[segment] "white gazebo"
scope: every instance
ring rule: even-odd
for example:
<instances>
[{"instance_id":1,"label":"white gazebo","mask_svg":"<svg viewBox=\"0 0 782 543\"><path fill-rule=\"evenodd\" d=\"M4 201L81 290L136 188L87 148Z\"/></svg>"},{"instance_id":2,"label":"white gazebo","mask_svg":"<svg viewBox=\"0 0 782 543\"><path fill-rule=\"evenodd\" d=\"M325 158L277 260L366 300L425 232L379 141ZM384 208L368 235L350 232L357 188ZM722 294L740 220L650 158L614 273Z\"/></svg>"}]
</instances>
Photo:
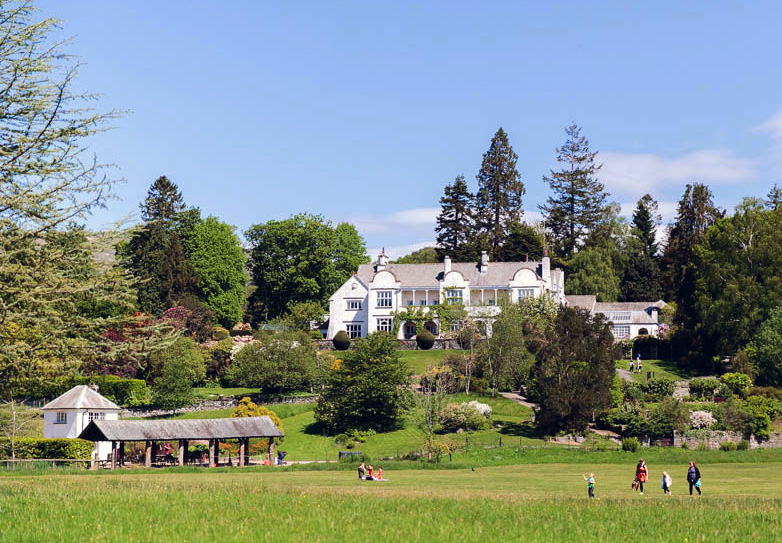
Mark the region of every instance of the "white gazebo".
<instances>
[{"instance_id":1,"label":"white gazebo","mask_svg":"<svg viewBox=\"0 0 782 543\"><path fill-rule=\"evenodd\" d=\"M44 438L77 438L92 420L117 420L120 409L117 405L109 400L88 385L78 385L47 404L42 408L44 412ZM96 442L93 455L97 459L108 459L111 454L111 442Z\"/></svg>"}]
</instances>

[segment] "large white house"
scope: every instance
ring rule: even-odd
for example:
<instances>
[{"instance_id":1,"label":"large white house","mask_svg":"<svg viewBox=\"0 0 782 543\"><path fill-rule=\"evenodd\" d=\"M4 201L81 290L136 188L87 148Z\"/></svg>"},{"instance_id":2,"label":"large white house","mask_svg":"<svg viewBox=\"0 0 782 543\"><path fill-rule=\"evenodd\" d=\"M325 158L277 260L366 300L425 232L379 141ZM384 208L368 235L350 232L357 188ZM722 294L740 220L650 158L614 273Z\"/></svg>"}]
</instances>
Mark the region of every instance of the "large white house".
<instances>
[{"instance_id":1,"label":"large white house","mask_svg":"<svg viewBox=\"0 0 782 543\"><path fill-rule=\"evenodd\" d=\"M408 307L421 307L426 313L428 306L439 304L463 304L473 316L490 316L501 296L514 301L528 297L539 296L545 292L560 304L564 304L564 272L560 269L551 270L549 257L545 256L539 261L489 263L488 254L484 251L479 262L457 263L446 257L443 263L429 264L389 264L385 254L381 253L376 262L360 266L357 272L344 283L330 298L329 319L327 339L332 339L338 331L345 330L351 338L364 337L368 334L379 330L392 332L394 315ZM398 330L399 339L412 338L418 332L413 322L402 322ZM433 314L431 319L424 326L436 336L441 332L437 318Z\"/></svg>"},{"instance_id":2,"label":"large white house","mask_svg":"<svg viewBox=\"0 0 782 543\"><path fill-rule=\"evenodd\" d=\"M567 305L578 307L588 310L592 315L603 314L611 323L613 336L618 340L634 338L638 336L649 335L655 337L659 334L660 326L660 313L667 304L661 300L654 302L597 302L595 295L567 295L566 300Z\"/></svg>"},{"instance_id":3,"label":"large white house","mask_svg":"<svg viewBox=\"0 0 782 543\"><path fill-rule=\"evenodd\" d=\"M44 412L44 438L77 438L92 420L117 420L120 407L86 385L77 385L41 408ZM96 442L95 447L94 458L104 460L111 454L111 442Z\"/></svg>"}]
</instances>

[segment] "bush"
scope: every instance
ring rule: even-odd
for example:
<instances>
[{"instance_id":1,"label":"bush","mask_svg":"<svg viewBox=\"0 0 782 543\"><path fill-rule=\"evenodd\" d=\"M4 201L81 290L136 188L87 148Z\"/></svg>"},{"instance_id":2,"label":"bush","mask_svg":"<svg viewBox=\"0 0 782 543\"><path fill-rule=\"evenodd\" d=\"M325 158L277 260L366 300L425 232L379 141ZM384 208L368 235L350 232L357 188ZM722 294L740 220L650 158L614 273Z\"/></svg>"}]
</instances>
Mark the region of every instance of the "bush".
<instances>
[{"instance_id":1,"label":"bush","mask_svg":"<svg viewBox=\"0 0 782 543\"><path fill-rule=\"evenodd\" d=\"M317 340L321 340L323 339L323 335L317 330L311 330L310 329L309 334L310 339Z\"/></svg>"},{"instance_id":2,"label":"bush","mask_svg":"<svg viewBox=\"0 0 782 543\"><path fill-rule=\"evenodd\" d=\"M221 341L230 338L231 336L230 332L226 329L217 325L213 330L212 335L212 339L216 341Z\"/></svg>"},{"instance_id":3,"label":"bush","mask_svg":"<svg viewBox=\"0 0 782 543\"><path fill-rule=\"evenodd\" d=\"M419 349L425 350L429 350L434 346L435 338L433 334L427 330L423 330L416 335L416 343Z\"/></svg>"},{"instance_id":4,"label":"bush","mask_svg":"<svg viewBox=\"0 0 782 543\"><path fill-rule=\"evenodd\" d=\"M727 373L720 376L720 381L731 389L731 393L742 398L746 398L752 386L752 380L748 375L740 373Z\"/></svg>"},{"instance_id":5,"label":"bush","mask_svg":"<svg viewBox=\"0 0 782 543\"><path fill-rule=\"evenodd\" d=\"M746 440L741 440L740 442L736 444L736 450L741 451L745 451L749 450L749 442Z\"/></svg>"},{"instance_id":6,"label":"bush","mask_svg":"<svg viewBox=\"0 0 782 543\"><path fill-rule=\"evenodd\" d=\"M17 438L15 442L15 454L17 458L28 459L90 459L95 445L90 441L80 439L62 438ZM11 448L10 441L6 439L0 439L0 457L11 458Z\"/></svg>"},{"instance_id":7,"label":"bush","mask_svg":"<svg viewBox=\"0 0 782 543\"><path fill-rule=\"evenodd\" d=\"M688 446L687 442L683 441L681 444L681 448L685 450L689 450L689 446Z\"/></svg>"},{"instance_id":8,"label":"bush","mask_svg":"<svg viewBox=\"0 0 782 543\"><path fill-rule=\"evenodd\" d=\"M351 344L351 341L348 335L344 330L339 330L335 335L332 342L336 350L345 351L349 349Z\"/></svg>"},{"instance_id":9,"label":"bush","mask_svg":"<svg viewBox=\"0 0 782 543\"><path fill-rule=\"evenodd\" d=\"M481 413L475 406L467 403L460 404L448 404L442 411L440 415L439 421L442 427L445 432L455 432L460 429L467 431L488 429L489 425L489 418Z\"/></svg>"},{"instance_id":10,"label":"bush","mask_svg":"<svg viewBox=\"0 0 782 543\"><path fill-rule=\"evenodd\" d=\"M765 386L763 387L754 387L750 390L749 395L750 397L754 396L758 396L767 398L778 401L782 401L782 389L777 388L769 386Z\"/></svg>"},{"instance_id":11,"label":"bush","mask_svg":"<svg viewBox=\"0 0 782 543\"><path fill-rule=\"evenodd\" d=\"M672 396L675 388L675 383L673 380L666 378L655 378L641 384L641 389L644 393L646 401L658 401Z\"/></svg>"},{"instance_id":12,"label":"bush","mask_svg":"<svg viewBox=\"0 0 782 543\"><path fill-rule=\"evenodd\" d=\"M283 434L285 431L282 422L278 415L273 411L264 406L260 406L251 401L249 397L244 397L239 402L236 409L231 413L230 418L258 417L265 416L269 417L272 421Z\"/></svg>"},{"instance_id":13,"label":"bush","mask_svg":"<svg viewBox=\"0 0 782 543\"><path fill-rule=\"evenodd\" d=\"M625 451L634 453L638 451L640 444L638 438L634 437L622 438L622 450Z\"/></svg>"},{"instance_id":14,"label":"bush","mask_svg":"<svg viewBox=\"0 0 782 543\"><path fill-rule=\"evenodd\" d=\"M709 429L715 423L715 419L711 412L707 411L694 411L690 413L690 423L693 429Z\"/></svg>"},{"instance_id":15,"label":"bush","mask_svg":"<svg viewBox=\"0 0 782 543\"><path fill-rule=\"evenodd\" d=\"M719 386L719 380L712 378L695 378L689 381L689 387L690 395L698 399L707 400L711 400Z\"/></svg>"},{"instance_id":16,"label":"bush","mask_svg":"<svg viewBox=\"0 0 782 543\"><path fill-rule=\"evenodd\" d=\"M636 403L642 401L644 397L644 393L642 389L640 384L635 382L630 381L623 384L623 391L624 401Z\"/></svg>"},{"instance_id":17,"label":"bush","mask_svg":"<svg viewBox=\"0 0 782 543\"><path fill-rule=\"evenodd\" d=\"M728 442L724 442L720 443L720 450L725 452L736 451L737 447L736 443L735 443L731 441L726 441Z\"/></svg>"}]
</instances>

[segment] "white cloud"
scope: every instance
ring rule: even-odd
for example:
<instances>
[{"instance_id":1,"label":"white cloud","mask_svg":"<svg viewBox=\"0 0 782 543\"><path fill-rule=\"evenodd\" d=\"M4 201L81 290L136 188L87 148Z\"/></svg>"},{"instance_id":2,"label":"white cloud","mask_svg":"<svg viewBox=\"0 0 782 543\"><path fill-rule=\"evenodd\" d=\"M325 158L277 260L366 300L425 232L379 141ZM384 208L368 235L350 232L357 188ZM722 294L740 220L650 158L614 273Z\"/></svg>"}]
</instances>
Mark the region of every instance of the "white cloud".
<instances>
[{"instance_id":1,"label":"white cloud","mask_svg":"<svg viewBox=\"0 0 782 543\"><path fill-rule=\"evenodd\" d=\"M377 216L361 216L351 217L346 220L353 224L361 233L366 234L394 233L401 229L417 231L433 232L437 216L440 211L440 207L427 207L423 208L415 208Z\"/></svg>"},{"instance_id":2,"label":"white cloud","mask_svg":"<svg viewBox=\"0 0 782 543\"><path fill-rule=\"evenodd\" d=\"M754 129L759 132L767 133L771 138L774 143L773 159L778 163L778 168L779 172L782 172L782 109Z\"/></svg>"},{"instance_id":3,"label":"white cloud","mask_svg":"<svg viewBox=\"0 0 782 543\"><path fill-rule=\"evenodd\" d=\"M434 241L424 241L411 244L391 247L384 247L368 248L367 251L373 262L384 248L385 254L392 260L426 247L434 247L437 243Z\"/></svg>"},{"instance_id":4,"label":"white cloud","mask_svg":"<svg viewBox=\"0 0 782 543\"><path fill-rule=\"evenodd\" d=\"M647 192L651 192L669 185L677 185L688 182L704 181L713 184L718 183L729 184L746 182L755 176L755 165L753 161L735 156L732 151L724 149L705 149L686 154L679 157L670 158L652 154L641 154L606 152L599 154L604 165L600 172L600 178L611 193L623 196L638 197Z\"/></svg>"}]
</instances>

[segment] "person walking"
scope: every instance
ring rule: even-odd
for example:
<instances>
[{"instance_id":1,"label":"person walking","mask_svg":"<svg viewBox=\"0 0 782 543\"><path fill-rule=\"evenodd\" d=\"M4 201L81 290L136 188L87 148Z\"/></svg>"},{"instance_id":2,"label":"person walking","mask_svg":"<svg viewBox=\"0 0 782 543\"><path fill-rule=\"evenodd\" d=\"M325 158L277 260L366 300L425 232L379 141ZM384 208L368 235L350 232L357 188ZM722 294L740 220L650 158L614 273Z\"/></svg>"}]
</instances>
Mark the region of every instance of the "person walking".
<instances>
[{"instance_id":1,"label":"person walking","mask_svg":"<svg viewBox=\"0 0 782 543\"><path fill-rule=\"evenodd\" d=\"M695 463L695 462L690 461L687 476L687 480L689 484L689 494L692 495L693 493L693 488L697 489L698 495L702 495L701 488L701 475L699 470Z\"/></svg>"},{"instance_id":2,"label":"person walking","mask_svg":"<svg viewBox=\"0 0 782 543\"><path fill-rule=\"evenodd\" d=\"M631 359L630 363L629 368L630 373L633 373L634 369L634 361Z\"/></svg>"},{"instance_id":3,"label":"person walking","mask_svg":"<svg viewBox=\"0 0 782 543\"><path fill-rule=\"evenodd\" d=\"M638 463L636 470L636 479L638 482L638 486L640 490L640 494L643 495L644 485L648 478L648 470L645 463L643 459L641 458Z\"/></svg>"},{"instance_id":4,"label":"person walking","mask_svg":"<svg viewBox=\"0 0 782 543\"><path fill-rule=\"evenodd\" d=\"M670 488L672 483L672 478L666 473L668 472L663 471L662 476L662 480L661 487L663 490L665 495L666 494L671 494L671 492Z\"/></svg>"},{"instance_id":5,"label":"person walking","mask_svg":"<svg viewBox=\"0 0 782 543\"><path fill-rule=\"evenodd\" d=\"M590 476L587 478L583 473L582 476L587 483L588 487L588 495L590 499L594 498L595 497L594 490L595 486L595 482L594 473L590 473Z\"/></svg>"}]
</instances>

